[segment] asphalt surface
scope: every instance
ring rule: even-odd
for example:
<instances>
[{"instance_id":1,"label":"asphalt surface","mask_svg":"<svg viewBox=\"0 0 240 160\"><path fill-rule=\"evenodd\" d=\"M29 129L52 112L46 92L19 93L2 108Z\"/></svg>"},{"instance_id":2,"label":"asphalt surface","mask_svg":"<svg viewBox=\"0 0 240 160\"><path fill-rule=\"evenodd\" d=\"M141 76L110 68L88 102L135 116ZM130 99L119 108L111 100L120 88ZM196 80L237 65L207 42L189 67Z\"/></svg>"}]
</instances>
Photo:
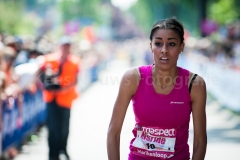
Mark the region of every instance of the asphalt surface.
<instances>
[{"instance_id":1,"label":"asphalt surface","mask_svg":"<svg viewBox=\"0 0 240 160\"><path fill-rule=\"evenodd\" d=\"M114 61L108 64L108 68L100 73L99 80L93 84L75 101L71 112L70 131L68 146L68 151L71 157L71 160L107 160L106 139L108 126L111 115L114 102L117 95L119 85L121 77L123 74L129 67L128 63L124 61ZM208 97L207 106L207 122L208 144L205 160L240 160L240 117L225 109L215 100ZM47 132L46 128L42 128L38 136L38 140L34 142L30 142L24 146L22 152L13 160L47 160L48 151L47 142ZM134 118L132 109L130 103L123 126L121 137L121 159L126 160L129 152L129 143L132 138L132 134L131 131L134 126ZM193 131L191 121L189 140L190 151L192 154Z\"/></svg>"}]
</instances>

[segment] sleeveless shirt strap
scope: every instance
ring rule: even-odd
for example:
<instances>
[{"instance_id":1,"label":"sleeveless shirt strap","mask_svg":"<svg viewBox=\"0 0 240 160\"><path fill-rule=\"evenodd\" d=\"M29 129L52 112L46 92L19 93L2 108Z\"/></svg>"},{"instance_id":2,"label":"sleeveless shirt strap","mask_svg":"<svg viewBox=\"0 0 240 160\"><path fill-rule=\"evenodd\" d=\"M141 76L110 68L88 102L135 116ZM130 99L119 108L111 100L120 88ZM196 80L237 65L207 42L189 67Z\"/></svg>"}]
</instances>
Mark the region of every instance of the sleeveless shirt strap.
<instances>
[{"instance_id":1,"label":"sleeveless shirt strap","mask_svg":"<svg viewBox=\"0 0 240 160\"><path fill-rule=\"evenodd\" d=\"M141 74L140 73L139 68L135 68L140 78L141 78Z\"/></svg>"},{"instance_id":2,"label":"sleeveless shirt strap","mask_svg":"<svg viewBox=\"0 0 240 160\"><path fill-rule=\"evenodd\" d=\"M191 91L191 89L194 81L197 76L197 74L194 74L191 78L189 86L189 94Z\"/></svg>"}]
</instances>

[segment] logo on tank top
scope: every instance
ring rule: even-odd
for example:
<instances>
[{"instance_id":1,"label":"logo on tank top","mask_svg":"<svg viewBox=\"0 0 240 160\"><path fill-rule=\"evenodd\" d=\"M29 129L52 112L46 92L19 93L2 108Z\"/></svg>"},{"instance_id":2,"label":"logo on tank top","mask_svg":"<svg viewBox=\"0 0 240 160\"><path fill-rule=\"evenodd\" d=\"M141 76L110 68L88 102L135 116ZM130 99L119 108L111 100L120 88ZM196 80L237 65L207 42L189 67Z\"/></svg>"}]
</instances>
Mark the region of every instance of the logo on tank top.
<instances>
[{"instance_id":1,"label":"logo on tank top","mask_svg":"<svg viewBox=\"0 0 240 160\"><path fill-rule=\"evenodd\" d=\"M179 102L171 101L170 104L184 104L184 102Z\"/></svg>"}]
</instances>

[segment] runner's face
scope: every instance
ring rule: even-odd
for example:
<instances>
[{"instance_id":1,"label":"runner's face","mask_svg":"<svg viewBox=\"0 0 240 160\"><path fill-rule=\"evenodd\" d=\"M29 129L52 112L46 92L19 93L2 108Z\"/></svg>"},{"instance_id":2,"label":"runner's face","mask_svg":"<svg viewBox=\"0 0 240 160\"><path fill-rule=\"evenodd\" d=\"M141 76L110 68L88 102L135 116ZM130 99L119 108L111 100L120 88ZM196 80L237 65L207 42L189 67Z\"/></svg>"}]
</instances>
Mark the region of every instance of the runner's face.
<instances>
[{"instance_id":1,"label":"runner's face","mask_svg":"<svg viewBox=\"0 0 240 160\"><path fill-rule=\"evenodd\" d=\"M153 35L152 43L151 41L150 46L150 47L154 55L155 65L161 69L167 70L173 68L171 67L176 67L179 54L181 53L184 47L184 43L181 43L180 37L179 36L174 30L168 29L157 29Z\"/></svg>"}]
</instances>

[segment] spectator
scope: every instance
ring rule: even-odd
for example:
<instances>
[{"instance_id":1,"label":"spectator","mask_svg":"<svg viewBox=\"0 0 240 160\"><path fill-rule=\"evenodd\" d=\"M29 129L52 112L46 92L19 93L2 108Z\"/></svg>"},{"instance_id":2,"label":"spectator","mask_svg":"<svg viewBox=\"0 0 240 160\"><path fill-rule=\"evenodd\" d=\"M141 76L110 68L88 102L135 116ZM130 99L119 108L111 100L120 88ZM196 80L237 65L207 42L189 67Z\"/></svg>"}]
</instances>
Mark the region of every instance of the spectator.
<instances>
[{"instance_id":1,"label":"spectator","mask_svg":"<svg viewBox=\"0 0 240 160\"><path fill-rule=\"evenodd\" d=\"M39 76L44 75L42 80L45 87L43 91L44 102L45 101L47 105L47 120L48 136L49 156L49 160L58 160L61 153L65 155L68 160L70 159L67 150L67 143L69 131L70 110L72 105L73 100L77 97L76 87L78 74L79 70L80 60L76 55L71 54L71 42L69 37L63 36L60 41L60 47L59 51L45 55L44 57L45 61L42 66L39 70ZM54 77L53 81L47 81L47 75Z\"/></svg>"}]
</instances>

